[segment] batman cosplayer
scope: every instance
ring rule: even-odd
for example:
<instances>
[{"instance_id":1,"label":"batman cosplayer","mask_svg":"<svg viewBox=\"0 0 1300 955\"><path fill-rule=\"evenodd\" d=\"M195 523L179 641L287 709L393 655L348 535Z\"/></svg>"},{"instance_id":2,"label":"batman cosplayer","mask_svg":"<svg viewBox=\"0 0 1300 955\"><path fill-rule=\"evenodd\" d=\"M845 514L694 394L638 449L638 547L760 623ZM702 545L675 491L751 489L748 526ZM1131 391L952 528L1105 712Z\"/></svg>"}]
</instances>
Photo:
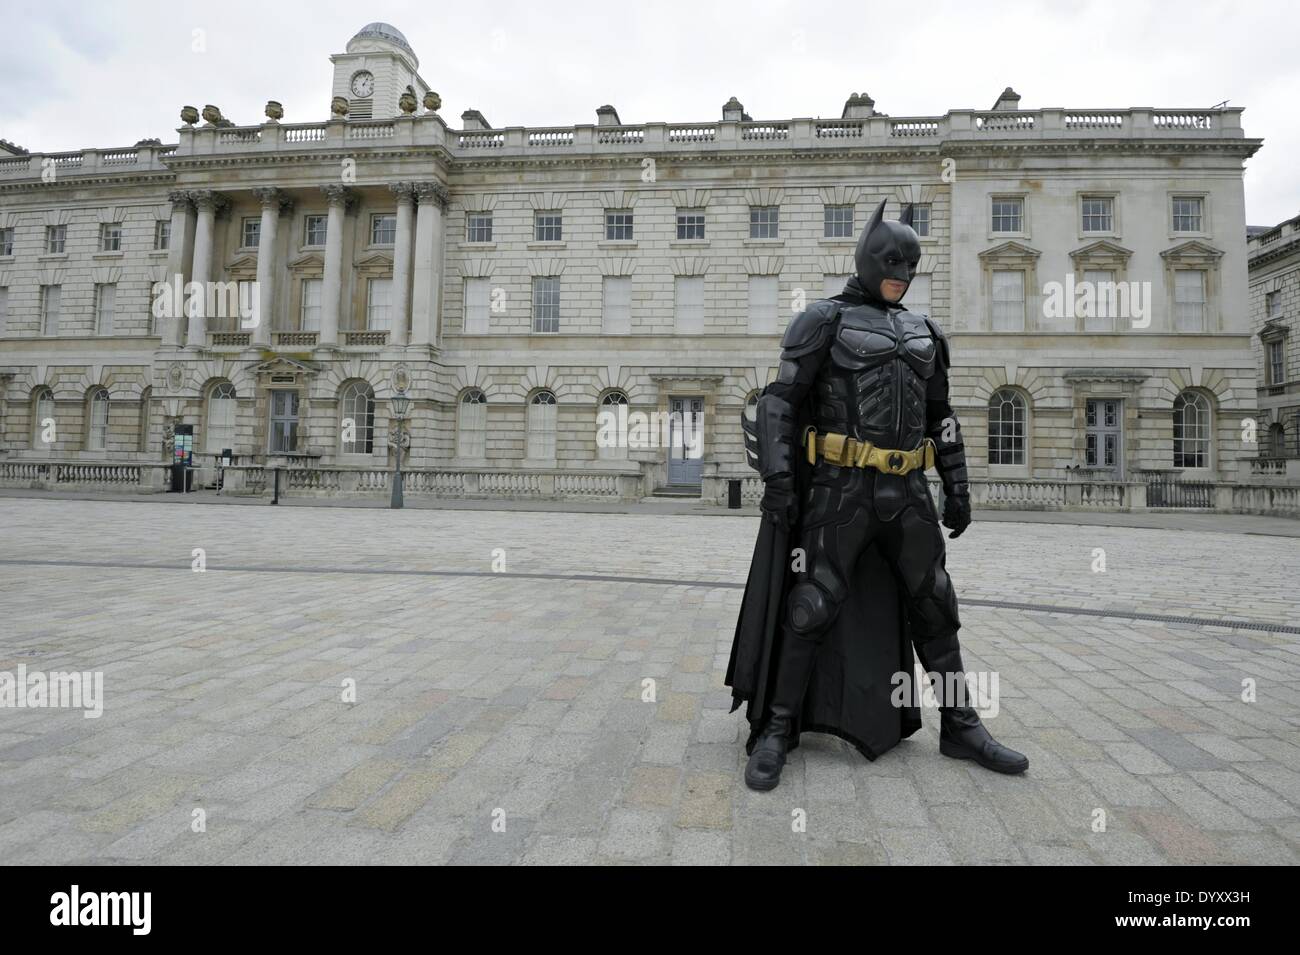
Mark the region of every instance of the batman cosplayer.
<instances>
[{"instance_id":1,"label":"batman cosplayer","mask_svg":"<svg viewBox=\"0 0 1300 955\"><path fill-rule=\"evenodd\" d=\"M921 727L915 692L899 705L899 673L912 683L913 648L934 683L941 717L940 752L1004 773L1022 773L1028 758L994 741L966 700L956 596L945 568L945 544L924 474L935 465L944 488L943 524L956 539L970 524L970 498L961 432L949 402L947 341L937 324L900 306L921 256L908 205L900 221L885 221L883 201L858 240L854 275L839 296L815 302L791 321L783 337L778 373L758 399L755 418L742 417L748 459L763 479L762 523L739 616L727 678L737 709L743 701L751 728L745 781L754 790L776 787L787 756L804 730L837 734L873 760Z\"/></svg>"}]
</instances>

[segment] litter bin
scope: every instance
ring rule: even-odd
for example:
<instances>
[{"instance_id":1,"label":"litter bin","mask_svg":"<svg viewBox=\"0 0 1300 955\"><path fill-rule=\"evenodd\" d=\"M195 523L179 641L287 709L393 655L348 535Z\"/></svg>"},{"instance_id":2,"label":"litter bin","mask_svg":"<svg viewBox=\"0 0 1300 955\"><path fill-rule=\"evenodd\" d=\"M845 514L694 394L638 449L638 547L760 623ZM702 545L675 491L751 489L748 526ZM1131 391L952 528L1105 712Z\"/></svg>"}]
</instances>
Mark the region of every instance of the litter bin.
<instances>
[{"instance_id":1,"label":"litter bin","mask_svg":"<svg viewBox=\"0 0 1300 955\"><path fill-rule=\"evenodd\" d=\"M741 506L741 493L742 483L740 479L728 479L728 509L739 509Z\"/></svg>"}]
</instances>

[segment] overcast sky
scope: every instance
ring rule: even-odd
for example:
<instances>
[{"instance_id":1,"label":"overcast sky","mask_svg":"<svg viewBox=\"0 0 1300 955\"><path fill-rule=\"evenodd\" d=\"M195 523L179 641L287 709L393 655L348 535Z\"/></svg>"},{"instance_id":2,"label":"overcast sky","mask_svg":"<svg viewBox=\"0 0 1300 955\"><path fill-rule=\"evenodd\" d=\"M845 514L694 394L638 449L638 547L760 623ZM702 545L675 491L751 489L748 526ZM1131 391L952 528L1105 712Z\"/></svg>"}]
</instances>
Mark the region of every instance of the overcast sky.
<instances>
[{"instance_id":1,"label":"overcast sky","mask_svg":"<svg viewBox=\"0 0 1300 955\"><path fill-rule=\"evenodd\" d=\"M1271 0L1216 2L952 2L896 3L765 0L587 0L359 3L273 0L225 0L221 3L39 0L0 0L5 15L0 34L0 136L36 152L126 145L148 136L175 143L180 106L214 104L239 125L261 122L267 99L281 100L289 123L328 119L330 60L367 21L389 21L403 32L420 58L420 74L443 98L442 116L454 127L465 108L478 108L494 126L595 123L595 107L610 102L625 122L719 120L723 103L734 94L754 118L837 117L851 91L869 92L879 110L895 116L940 115L951 109L988 109L1005 85L1020 92L1022 108L1208 107L1224 101L1243 107L1246 134L1265 143L1246 171L1247 220L1251 225L1270 225L1300 213L1300 62L1300 6ZM195 30L202 30L203 51L195 51Z\"/></svg>"}]
</instances>

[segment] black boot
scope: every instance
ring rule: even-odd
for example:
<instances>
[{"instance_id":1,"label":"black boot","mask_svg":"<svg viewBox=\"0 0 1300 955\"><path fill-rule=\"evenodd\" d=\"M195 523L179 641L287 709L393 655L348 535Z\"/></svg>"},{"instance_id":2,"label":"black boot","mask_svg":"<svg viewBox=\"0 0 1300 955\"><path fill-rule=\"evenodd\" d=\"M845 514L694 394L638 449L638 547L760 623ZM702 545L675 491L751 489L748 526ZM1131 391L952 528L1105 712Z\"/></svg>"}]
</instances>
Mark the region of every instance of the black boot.
<instances>
[{"instance_id":1,"label":"black boot","mask_svg":"<svg viewBox=\"0 0 1300 955\"><path fill-rule=\"evenodd\" d=\"M752 789L765 792L778 786L792 738L794 721L800 711L818 648L816 636L801 636L785 630L768 720L753 747L745 771L745 782Z\"/></svg>"},{"instance_id":2,"label":"black boot","mask_svg":"<svg viewBox=\"0 0 1300 955\"><path fill-rule=\"evenodd\" d=\"M941 718L940 752L949 757L973 760L987 769L1006 774L1024 773L1028 767L1028 757L997 742L984 726L976 711L965 704L965 699L948 699L947 694L965 689L966 683L956 631L916 643L917 654L928 674L934 674Z\"/></svg>"},{"instance_id":3,"label":"black boot","mask_svg":"<svg viewBox=\"0 0 1300 955\"><path fill-rule=\"evenodd\" d=\"M791 716L785 713L777 714L775 710L755 744L746 766L744 777L747 787L759 791L768 791L777 787L785 763L791 734Z\"/></svg>"}]
</instances>

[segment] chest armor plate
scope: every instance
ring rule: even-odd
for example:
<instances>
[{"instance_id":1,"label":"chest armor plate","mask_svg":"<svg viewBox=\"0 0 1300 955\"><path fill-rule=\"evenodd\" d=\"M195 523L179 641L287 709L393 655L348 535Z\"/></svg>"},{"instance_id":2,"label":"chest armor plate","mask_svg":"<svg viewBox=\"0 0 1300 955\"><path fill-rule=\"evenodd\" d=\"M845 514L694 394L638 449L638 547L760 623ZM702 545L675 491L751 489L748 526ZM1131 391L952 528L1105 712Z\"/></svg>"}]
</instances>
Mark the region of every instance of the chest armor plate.
<instances>
[{"instance_id":1,"label":"chest armor plate","mask_svg":"<svg viewBox=\"0 0 1300 955\"><path fill-rule=\"evenodd\" d=\"M885 310L867 304L842 309L828 360L823 365L816 384L818 430L845 433L889 448L912 449L924 439L926 383L935 374L938 346L925 320L904 310Z\"/></svg>"}]
</instances>

